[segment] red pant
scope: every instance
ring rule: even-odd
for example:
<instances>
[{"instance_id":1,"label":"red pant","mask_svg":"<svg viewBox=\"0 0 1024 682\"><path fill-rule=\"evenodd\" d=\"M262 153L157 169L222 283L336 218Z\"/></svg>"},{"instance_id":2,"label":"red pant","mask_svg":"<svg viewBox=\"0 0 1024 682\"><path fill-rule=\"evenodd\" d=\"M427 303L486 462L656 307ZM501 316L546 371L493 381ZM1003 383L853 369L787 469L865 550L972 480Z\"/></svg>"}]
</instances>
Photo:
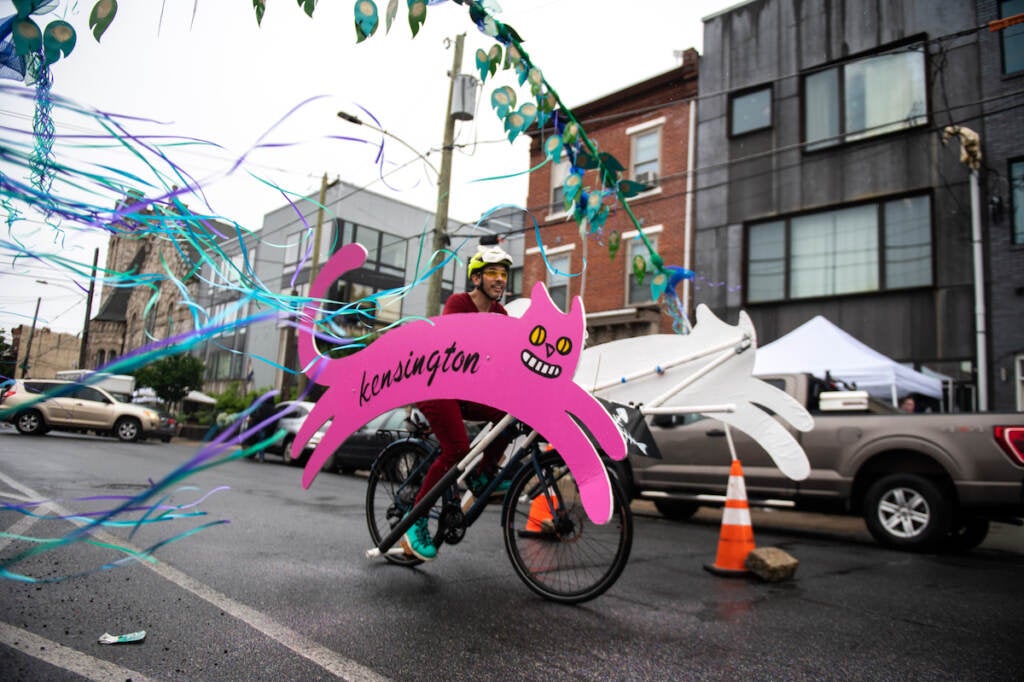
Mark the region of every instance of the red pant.
<instances>
[{"instance_id":1,"label":"red pant","mask_svg":"<svg viewBox=\"0 0 1024 682\"><path fill-rule=\"evenodd\" d=\"M470 444L467 431L463 420L498 422L505 415L500 410L473 402L450 399L439 399L420 402L417 406L426 418L441 446L441 453L428 470L416 499L416 503L450 470L469 452ZM493 472L503 452L513 437L504 435L498 436L486 449L479 470Z\"/></svg>"}]
</instances>

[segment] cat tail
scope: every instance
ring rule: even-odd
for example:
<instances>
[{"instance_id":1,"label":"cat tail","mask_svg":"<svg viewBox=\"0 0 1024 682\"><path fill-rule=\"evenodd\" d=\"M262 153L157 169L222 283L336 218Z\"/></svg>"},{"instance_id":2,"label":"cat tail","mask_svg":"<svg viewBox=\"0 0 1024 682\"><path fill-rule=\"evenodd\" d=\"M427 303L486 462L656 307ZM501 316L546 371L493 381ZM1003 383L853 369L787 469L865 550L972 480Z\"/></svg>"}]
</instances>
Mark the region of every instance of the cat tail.
<instances>
[{"instance_id":1,"label":"cat tail","mask_svg":"<svg viewBox=\"0 0 1024 682\"><path fill-rule=\"evenodd\" d=\"M310 301L303 309L297 333L298 337L298 352L300 365L309 376L315 380L311 373L319 353L315 343L315 325L320 309L319 301L325 299L331 285L347 272L359 268L367 258L366 248L357 242L342 247L321 267L309 290Z\"/></svg>"}]
</instances>

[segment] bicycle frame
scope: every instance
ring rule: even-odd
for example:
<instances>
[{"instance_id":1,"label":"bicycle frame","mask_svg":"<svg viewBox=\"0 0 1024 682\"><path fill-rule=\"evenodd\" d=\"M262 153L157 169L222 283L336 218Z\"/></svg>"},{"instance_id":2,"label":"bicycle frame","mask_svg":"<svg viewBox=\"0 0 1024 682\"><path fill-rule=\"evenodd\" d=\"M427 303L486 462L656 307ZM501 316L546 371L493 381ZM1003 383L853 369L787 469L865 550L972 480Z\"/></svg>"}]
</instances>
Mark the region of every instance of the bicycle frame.
<instances>
[{"instance_id":1,"label":"bicycle frame","mask_svg":"<svg viewBox=\"0 0 1024 682\"><path fill-rule=\"evenodd\" d=\"M507 427L516 420L512 415L505 415L486 435L475 443L465 457L461 460L437 482L377 546L366 551L367 558L375 558L387 553L399 540L418 518L428 511L443 494L450 487L466 472L473 468L486 448Z\"/></svg>"}]
</instances>

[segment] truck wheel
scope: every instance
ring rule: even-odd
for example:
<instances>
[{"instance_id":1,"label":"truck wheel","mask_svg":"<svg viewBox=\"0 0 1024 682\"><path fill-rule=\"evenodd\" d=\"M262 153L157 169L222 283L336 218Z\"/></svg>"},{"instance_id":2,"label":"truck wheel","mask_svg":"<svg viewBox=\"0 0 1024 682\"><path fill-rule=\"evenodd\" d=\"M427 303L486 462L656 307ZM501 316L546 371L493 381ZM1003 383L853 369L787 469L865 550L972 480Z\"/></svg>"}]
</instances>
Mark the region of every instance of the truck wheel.
<instances>
[{"instance_id":1,"label":"truck wheel","mask_svg":"<svg viewBox=\"0 0 1024 682\"><path fill-rule=\"evenodd\" d=\"M124 442L133 442L139 440L141 433L141 425L138 420L130 417L123 417L115 423L114 433L118 439Z\"/></svg>"},{"instance_id":2,"label":"truck wheel","mask_svg":"<svg viewBox=\"0 0 1024 682\"><path fill-rule=\"evenodd\" d=\"M25 435L42 435L48 430L44 419L39 411L35 410L28 410L19 414L15 421L15 425L18 431Z\"/></svg>"},{"instance_id":3,"label":"truck wheel","mask_svg":"<svg viewBox=\"0 0 1024 682\"><path fill-rule=\"evenodd\" d=\"M692 517L696 512L699 507L697 503L679 500L659 499L654 501L654 505L659 512L665 517L674 521L685 521Z\"/></svg>"},{"instance_id":4,"label":"truck wheel","mask_svg":"<svg viewBox=\"0 0 1024 682\"><path fill-rule=\"evenodd\" d=\"M883 477L870 486L865 497L864 516L868 529L877 542L888 547L918 551L931 549L949 532L951 515L950 505L945 499L939 487L929 479L913 474L891 474Z\"/></svg>"},{"instance_id":5,"label":"truck wheel","mask_svg":"<svg viewBox=\"0 0 1024 682\"><path fill-rule=\"evenodd\" d=\"M964 517L954 522L950 531L944 540L944 547L951 552L965 552L975 548L983 542L987 536L990 526L988 519L973 517Z\"/></svg>"}]
</instances>

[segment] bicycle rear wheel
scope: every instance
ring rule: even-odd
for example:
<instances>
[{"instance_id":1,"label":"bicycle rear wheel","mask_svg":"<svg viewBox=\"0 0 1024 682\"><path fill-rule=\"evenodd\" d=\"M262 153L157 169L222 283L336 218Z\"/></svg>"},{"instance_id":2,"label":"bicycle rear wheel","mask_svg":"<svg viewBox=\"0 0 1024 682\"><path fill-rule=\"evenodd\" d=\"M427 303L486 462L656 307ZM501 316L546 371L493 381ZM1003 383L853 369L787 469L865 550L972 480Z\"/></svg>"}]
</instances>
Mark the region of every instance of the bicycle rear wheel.
<instances>
[{"instance_id":1,"label":"bicycle rear wheel","mask_svg":"<svg viewBox=\"0 0 1024 682\"><path fill-rule=\"evenodd\" d=\"M368 481L365 508L368 528L373 544L377 547L413 506L425 474L436 454L415 443L403 443L389 446L379 454L373 463ZM441 545L445 527L439 522L441 508L448 495L444 495L429 512L428 520L435 545ZM409 566L420 564L421 560L413 556L400 553L386 553L384 558L393 563Z\"/></svg>"},{"instance_id":2,"label":"bicycle rear wheel","mask_svg":"<svg viewBox=\"0 0 1024 682\"><path fill-rule=\"evenodd\" d=\"M626 497L616 479L612 478L613 512L608 524L596 525L587 517L580 501L578 484L557 452L549 452L539 456L536 468L529 458L514 479L506 496L502 522L505 545L515 571L530 589L548 600L569 604L584 602L603 594L620 576L628 560L633 536L633 521Z\"/></svg>"}]
</instances>

